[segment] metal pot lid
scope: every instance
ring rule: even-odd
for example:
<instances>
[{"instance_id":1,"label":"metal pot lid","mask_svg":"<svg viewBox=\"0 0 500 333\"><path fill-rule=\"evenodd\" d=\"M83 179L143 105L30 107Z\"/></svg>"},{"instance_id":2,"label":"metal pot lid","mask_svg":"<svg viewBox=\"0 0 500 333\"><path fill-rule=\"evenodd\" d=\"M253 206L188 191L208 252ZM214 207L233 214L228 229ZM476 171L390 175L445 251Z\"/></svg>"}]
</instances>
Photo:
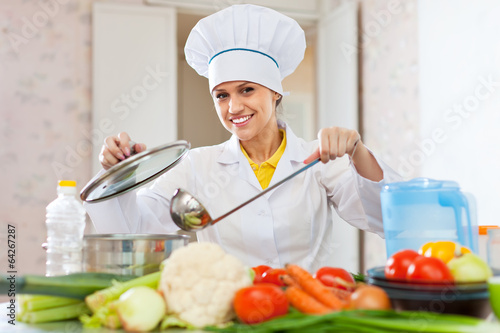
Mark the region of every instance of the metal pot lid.
<instances>
[{"instance_id":1,"label":"metal pot lid","mask_svg":"<svg viewBox=\"0 0 500 333\"><path fill-rule=\"evenodd\" d=\"M115 165L93 180L84 187L80 193L80 197L83 201L90 202L97 202L106 200L115 197L139 187L153 180L172 168L180 162L186 155L190 148L190 143L183 140L179 140L174 142L156 147L131 156Z\"/></svg>"}]
</instances>

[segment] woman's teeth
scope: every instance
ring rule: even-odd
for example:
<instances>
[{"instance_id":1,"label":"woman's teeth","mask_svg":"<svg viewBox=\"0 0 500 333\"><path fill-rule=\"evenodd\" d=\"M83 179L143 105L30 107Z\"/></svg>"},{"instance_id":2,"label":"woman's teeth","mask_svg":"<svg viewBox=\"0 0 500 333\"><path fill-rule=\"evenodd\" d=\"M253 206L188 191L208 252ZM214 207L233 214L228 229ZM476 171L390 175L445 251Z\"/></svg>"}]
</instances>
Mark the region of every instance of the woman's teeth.
<instances>
[{"instance_id":1,"label":"woman's teeth","mask_svg":"<svg viewBox=\"0 0 500 333\"><path fill-rule=\"evenodd\" d=\"M250 114L249 116L242 117L240 118L232 119L232 122L237 124L242 123L246 121L251 118Z\"/></svg>"}]
</instances>

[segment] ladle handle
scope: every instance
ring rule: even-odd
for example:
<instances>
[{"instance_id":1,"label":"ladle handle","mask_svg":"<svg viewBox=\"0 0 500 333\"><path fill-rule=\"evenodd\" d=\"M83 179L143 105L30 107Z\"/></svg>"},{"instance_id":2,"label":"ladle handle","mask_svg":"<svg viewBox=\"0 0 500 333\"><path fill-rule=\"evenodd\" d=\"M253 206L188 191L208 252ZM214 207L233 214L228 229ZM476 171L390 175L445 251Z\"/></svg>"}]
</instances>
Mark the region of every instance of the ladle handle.
<instances>
[{"instance_id":1,"label":"ladle handle","mask_svg":"<svg viewBox=\"0 0 500 333\"><path fill-rule=\"evenodd\" d=\"M280 181L251 198L223 215L217 218L211 222L212 225L238 210L244 206L265 194L274 189L285 182L311 167L320 161L319 157L318 159L313 161Z\"/></svg>"}]
</instances>

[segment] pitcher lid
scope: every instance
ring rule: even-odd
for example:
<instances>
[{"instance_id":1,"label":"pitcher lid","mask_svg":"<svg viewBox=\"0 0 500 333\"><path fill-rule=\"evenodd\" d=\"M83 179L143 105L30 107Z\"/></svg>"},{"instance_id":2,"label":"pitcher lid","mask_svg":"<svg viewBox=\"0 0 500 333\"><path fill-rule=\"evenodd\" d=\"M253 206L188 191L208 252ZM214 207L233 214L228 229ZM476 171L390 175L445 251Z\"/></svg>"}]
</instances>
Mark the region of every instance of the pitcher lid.
<instances>
[{"instance_id":1,"label":"pitcher lid","mask_svg":"<svg viewBox=\"0 0 500 333\"><path fill-rule=\"evenodd\" d=\"M415 178L409 181L389 183L385 185L382 190L383 192L403 190L440 190L438 189L447 190L459 190L460 188L457 182L453 181L443 180L436 180L428 178Z\"/></svg>"}]
</instances>

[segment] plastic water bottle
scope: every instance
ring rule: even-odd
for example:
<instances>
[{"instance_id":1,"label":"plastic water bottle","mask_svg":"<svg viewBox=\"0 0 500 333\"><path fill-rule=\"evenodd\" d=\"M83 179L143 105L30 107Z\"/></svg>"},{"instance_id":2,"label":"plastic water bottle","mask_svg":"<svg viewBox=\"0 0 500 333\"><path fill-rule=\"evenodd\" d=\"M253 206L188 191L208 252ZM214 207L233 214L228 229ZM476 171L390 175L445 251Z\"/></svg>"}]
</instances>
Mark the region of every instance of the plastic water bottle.
<instances>
[{"instance_id":1,"label":"plastic water bottle","mask_svg":"<svg viewBox=\"0 0 500 333\"><path fill-rule=\"evenodd\" d=\"M71 273L80 272L82 267L82 251L86 212L81 203L76 197L76 181L63 180L59 182L57 189L58 197L46 207L47 247L46 276L66 275Z\"/></svg>"}]
</instances>

